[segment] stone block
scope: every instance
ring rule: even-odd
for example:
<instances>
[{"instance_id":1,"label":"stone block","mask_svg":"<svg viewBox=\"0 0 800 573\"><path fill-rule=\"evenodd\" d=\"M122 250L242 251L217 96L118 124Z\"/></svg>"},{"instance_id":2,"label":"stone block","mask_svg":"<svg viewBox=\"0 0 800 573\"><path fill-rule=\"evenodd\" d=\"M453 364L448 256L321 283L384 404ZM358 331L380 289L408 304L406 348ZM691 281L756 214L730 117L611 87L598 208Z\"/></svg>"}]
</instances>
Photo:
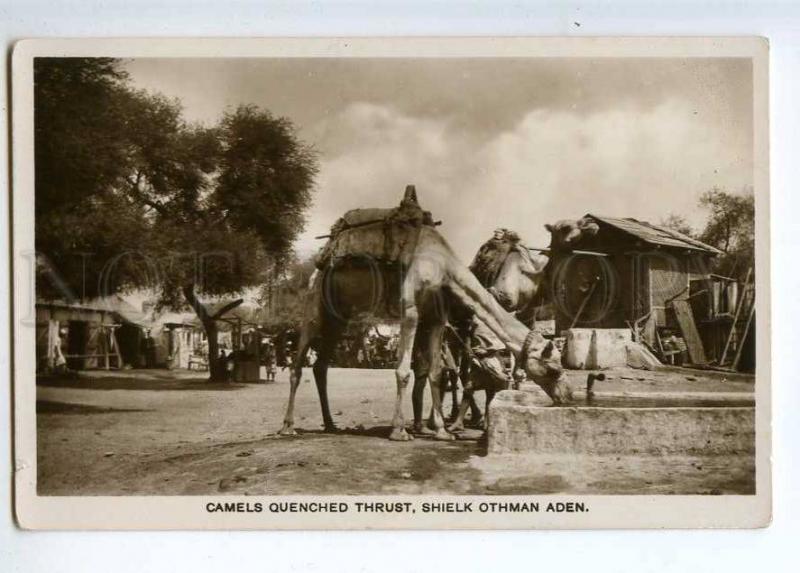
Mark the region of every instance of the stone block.
<instances>
[{"instance_id":1,"label":"stone block","mask_svg":"<svg viewBox=\"0 0 800 573\"><path fill-rule=\"evenodd\" d=\"M755 413L752 407L622 407L553 407L546 404L548 400L537 393L505 390L496 395L490 406L488 436L488 454L514 453L617 454L699 455L753 453L755 448Z\"/></svg>"},{"instance_id":2,"label":"stone block","mask_svg":"<svg viewBox=\"0 0 800 573\"><path fill-rule=\"evenodd\" d=\"M591 358L592 333L592 329L573 328L566 331L566 339L564 351L562 355L562 364L565 368L572 369L584 369L589 368L588 364Z\"/></svg>"},{"instance_id":3,"label":"stone block","mask_svg":"<svg viewBox=\"0 0 800 573\"><path fill-rule=\"evenodd\" d=\"M595 329L575 328L566 330L566 345L565 350L562 354L562 364L565 368L595 370L626 366L628 361L627 345L632 343L631 332L627 329Z\"/></svg>"}]
</instances>

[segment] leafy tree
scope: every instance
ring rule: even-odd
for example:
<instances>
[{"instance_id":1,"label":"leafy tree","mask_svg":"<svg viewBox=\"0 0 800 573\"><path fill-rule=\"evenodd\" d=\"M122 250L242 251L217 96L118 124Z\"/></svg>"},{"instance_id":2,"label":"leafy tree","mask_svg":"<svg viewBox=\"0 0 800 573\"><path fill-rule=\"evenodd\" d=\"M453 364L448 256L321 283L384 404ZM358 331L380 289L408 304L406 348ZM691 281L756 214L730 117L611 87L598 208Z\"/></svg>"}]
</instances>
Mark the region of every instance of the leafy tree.
<instances>
[{"instance_id":1,"label":"leafy tree","mask_svg":"<svg viewBox=\"0 0 800 573\"><path fill-rule=\"evenodd\" d=\"M44 297L80 292L84 297L144 286L158 287L160 307L180 308L187 303L195 310L208 335L210 357L217 357L217 319L242 301L235 301L212 313L202 299L234 295L262 283L267 273L282 267L290 256L292 243L305 224L304 213L310 203L317 168L315 151L298 140L292 123L249 105L227 112L218 126L210 128L186 124L177 101L131 89L116 60L76 59L50 59L36 62L36 234L40 265L36 288ZM210 360L212 380L222 376L217 361Z\"/></svg>"},{"instance_id":2,"label":"leafy tree","mask_svg":"<svg viewBox=\"0 0 800 573\"><path fill-rule=\"evenodd\" d=\"M691 237L695 237L695 232L684 216L673 213L660 221L660 226L674 230Z\"/></svg>"},{"instance_id":3,"label":"leafy tree","mask_svg":"<svg viewBox=\"0 0 800 573\"><path fill-rule=\"evenodd\" d=\"M297 330L301 325L304 312L304 300L308 292L309 281L316 268L313 259L300 259L295 257L275 274L268 277L261 289L260 297L261 303L268 311L266 323L267 327L274 331L289 330Z\"/></svg>"},{"instance_id":4,"label":"leafy tree","mask_svg":"<svg viewBox=\"0 0 800 573\"><path fill-rule=\"evenodd\" d=\"M715 272L728 276L741 278L754 260L754 238L755 234L754 205L754 196L751 188L745 188L738 195L715 187L702 195L698 205L709 213L703 231L695 232L682 215L672 214L661 221L661 225L673 229L717 248L724 252L713 263Z\"/></svg>"},{"instance_id":5,"label":"leafy tree","mask_svg":"<svg viewBox=\"0 0 800 573\"><path fill-rule=\"evenodd\" d=\"M704 229L697 237L702 241L718 248L724 252L715 263L718 272L734 277L744 275L748 267L753 264L755 239L755 209L754 196L751 188L747 188L738 194L730 193L718 188L714 188L702 195L699 205L710 212Z\"/></svg>"},{"instance_id":6,"label":"leafy tree","mask_svg":"<svg viewBox=\"0 0 800 573\"><path fill-rule=\"evenodd\" d=\"M106 58L37 58L34 64L35 128L35 206L37 262L41 280L37 281L37 290L40 296L71 299L96 295L103 264L120 253L135 249L137 244L131 238L146 236L147 230L143 220L144 209L130 203L112 191L120 185L127 172L128 142L119 135L125 133L130 117L126 110L125 74L118 70L116 61ZM121 261L117 267L124 269L127 261Z\"/></svg>"}]
</instances>

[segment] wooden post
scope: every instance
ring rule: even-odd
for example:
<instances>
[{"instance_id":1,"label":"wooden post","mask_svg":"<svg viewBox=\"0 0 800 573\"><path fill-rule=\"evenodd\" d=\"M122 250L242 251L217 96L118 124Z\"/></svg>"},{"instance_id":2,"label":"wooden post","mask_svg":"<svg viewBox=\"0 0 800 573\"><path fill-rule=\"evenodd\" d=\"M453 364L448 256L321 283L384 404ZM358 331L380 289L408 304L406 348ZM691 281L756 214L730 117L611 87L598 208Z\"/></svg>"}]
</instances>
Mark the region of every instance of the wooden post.
<instances>
[{"instance_id":1,"label":"wooden post","mask_svg":"<svg viewBox=\"0 0 800 573\"><path fill-rule=\"evenodd\" d=\"M105 371L110 369L110 358L109 360L110 352L109 344L110 342L110 333L106 330L110 327L104 325L100 327L101 333L100 339L103 349L103 362Z\"/></svg>"},{"instance_id":2,"label":"wooden post","mask_svg":"<svg viewBox=\"0 0 800 573\"><path fill-rule=\"evenodd\" d=\"M569 328L571 329L575 327L586 305L594 292L596 286L600 279L600 277L596 276L594 281L591 286L586 296L583 300Z\"/></svg>"},{"instance_id":3,"label":"wooden post","mask_svg":"<svg viewBox=\"0 0 800 573\"><path fill-rule=\"evenodd\" d=\"M111 349L114 353L117 360L117 369L122 369L123 365L121 353L118 342L116 338L116 330L118 327L116 324L111 327L110 335Z\"/></svg>"},{"instance_id":4,"label":"wooden post","mask_svg":"<svg viewBox=\"0 0 800 573\"><path fill-rule=\"evenodd\" d=\"M736 355L732 364L732 370L736 370L741 357L745 341L749 331L755 312L755 306L756 308L755 301L751 306L750 311L745 327L744 331L741 338L738 346Z\"/></svg>"},{"instance_id":5,"label":"wooden post","mask_svg":"<svg viewBox=\"0 0 800 573\"><path fill-rule=\"evenodd\" d=\"M748 270L739 300L735 312L731 328L720 359L718 363L721 367L724 364L730 345L735 334L737 322L745 301L747 289L753 268L751 266Z\"/></svg>"}]
</instances>

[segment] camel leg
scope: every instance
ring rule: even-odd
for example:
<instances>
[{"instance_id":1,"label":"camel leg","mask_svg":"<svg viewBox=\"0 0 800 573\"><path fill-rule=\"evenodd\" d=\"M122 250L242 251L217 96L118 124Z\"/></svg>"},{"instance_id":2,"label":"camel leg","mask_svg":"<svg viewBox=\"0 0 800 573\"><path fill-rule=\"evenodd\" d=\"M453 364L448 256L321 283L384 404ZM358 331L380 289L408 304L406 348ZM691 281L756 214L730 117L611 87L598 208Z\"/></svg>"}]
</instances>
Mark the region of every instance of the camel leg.
<instances>
[{"instance_id":1,"label":"camel leg","mask_svg":"<svg viewBox=\"0 0 800 573\"><path fill-rule=\"evenodd\" d=\"M397 394L396 398L395 411L392 423L392 429L389 439L396 441L408 441L414 438L406 432L404 416L402 410L406 388L412 373L411 364L417 327L419 321L418 310L415 304L406 307L401 323L400 337L398 349L399 358L396 370Z\"/></svg>"},{"instance_id":2,"label":"camel leg","mask_svg":"<svg viewBox=\"0 0 800 573\"><path fill-rule=\"evenodd\" d=\"M441 353L441 348L444 331L444 324L437 324L432 327L430 335L429 344L430 369L428 377L431 389L432 403L432 408L428 426L435 432L435 438L441 440L453 440L455 437L446 430L442 410L442 393L443 373Z\"/></svg>"},{"instance_id":3,"label":"camel leg","mask_svg":"<svg viewBox=\"0 0 800 573\"><path fill-rule=\"evenodd\" d=\"M341 329L333 327L324 331L320 345L319 344L317 359L313 366L313 371L320 401L324 426L326 432L335 432L337 429L331 415L327 391L327 377L328 367L334 351Z\"/></svg>"},{"instance_id":4,"label":"camel leg","mask_svg":"<svg viewBox=\"0 0 800 573\"><path fill-rule=\"evenodd\" d=\"M290 373L290 392L289 401L285 415L283 426L278 433L284 436L297 435L294 426L294 406L296 393L302 377L302 366L309 348L313 333L309 327L303 327L301 334L296 355L292 363Z\"/></svg>"}]
</instances>

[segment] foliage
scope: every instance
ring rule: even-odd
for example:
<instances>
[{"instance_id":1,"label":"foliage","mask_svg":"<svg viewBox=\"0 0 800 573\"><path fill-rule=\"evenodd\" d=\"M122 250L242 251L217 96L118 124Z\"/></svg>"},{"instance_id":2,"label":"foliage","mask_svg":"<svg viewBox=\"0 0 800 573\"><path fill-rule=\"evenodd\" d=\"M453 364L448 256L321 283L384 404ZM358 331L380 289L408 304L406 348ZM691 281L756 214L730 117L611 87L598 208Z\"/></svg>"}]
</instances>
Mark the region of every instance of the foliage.
<instances>
[{"instance_id":1,"label":"foliage","mask_svg":"<svg viewBox=\"0 0 800 573\"><path fill-rule=\"evenodd\" d=\"M716 187L701 195L698 205L709 213L704 228L699 232L694 231L683 216L674 214L661 221L661 225L678 231L724 251L713 262L713 272L732 277L743 277L748 267L753 264L754 254L755 221L754 216L754 196L751 188L745 188L739 193L731 193Z\"/></svg>"},{"instance_id":2,"label":"foliage","mask_svg":"<svg viewBox=\"0 0 800 573\"><path fill-rule=\"evenodd\" d=\"M736 277L745 274L748 267L753 264L755 249L755 203L752 189L745 189L736 195L714 187L700 198L700 205L710 212L704 230L698 235L700 240L718 248L724 252L715 263L719 273L729 276Z\"/></svg>"},{"instance_id":3,"label":"foliage","mask_svg":"<svg viewBox=\"0 0 800 573\"><path fill-rule=\"evenodd\" d=\"M277 276L274 276L263 285L260 296L262 306L268 310L266 326L276 332L283 330L295 330L300 327L304 313L304 300L309 291L309 285L311 277L316 268L313 259L304 260L294 257Z\"/></svg>"},{"instance_id":4,"label":"foliage","mask_svg":"<svg viewBox=\"0 0 800 573\"><path fill-rule=\"evenodd\" d=\"M34 66L35 111L34 118L35 140L35 192L36 244L40 275L37 287L40 296L65 297L97 294L103 266L121 253L137 248L131 237L147 237L147 229L143 222L144 210L110 191L120 184L126 173L128 143L118 136L129 122L124 87L125 75L118 70L114 59L36 58ZM116 266L126 274L134 274L123 257ZM118 212L116 221L108 216Z\"/></svg>"},{"instance_id":5,"label":"foliage","mask_svg":"<svg viewBox=\"0 0 800 573\"><path fill-rule=\"evenodd\" d=\"M292 122L250 105L227 111L218 125L211 127L187 124L178 101L132 89L117 60L105 58L50 58L35 60L35 128L37 295L47 298L92 297L140 287L157 287L160 307L182 308L188 301L203 319L204 307L197 297L234 295L263 282L267 272L276 272L290 257L292 243L305 224L304 213L310 204L317 167L315 151L298 139Z\"/></svg>"},{"instance_id":6,"label":"foliage","mask_svg":"<svg viewBox=\"0 0 800 573\"><path fill-rule=\"evenodd\" d=\"M37 251L74 293L90 296L159 283L162 305L181 306L180 288L191 283L205 296L235 293L262 280L268 263L279 264L289 256L292 242L304 225L303 213L310 203L316 169L315 152L297 139L291 121L247 105L226 113L219 125L209 128L186 124L177 101L131 89L116 59L56 58L35 60L36 229ZM43 294L64 295L46 292L53 281L42 280Z\"/></svg>"},{"instance_id":7,"label":"foliage","mask_svg":"<svg viewBox=\"0 0 800 573\"><path fill-rule=\"evenodd\" d=\"M660 221L659 225L679 232L690 237L695 237L695 232L684 216L673 213Z\"/></svg>"},{"instance_id":8,"label":"foliage","mask_svg":"<svg viewBox=\"0 0 800 573\"><path fill-rule=\"evenodd\" d=\"M267 251L284 259L290 253L292 242L305 223L304 212L310 203L314 177L317 172L315 151L297 140L292 122L285 118L274 118L270 113L251 106L241 106L236 111L226 114L221 125L221 135L223 150L220 162L220 172L215 199L233 228L240 231L251 230L256 233Z\"/></svg>"}]
</instances>

